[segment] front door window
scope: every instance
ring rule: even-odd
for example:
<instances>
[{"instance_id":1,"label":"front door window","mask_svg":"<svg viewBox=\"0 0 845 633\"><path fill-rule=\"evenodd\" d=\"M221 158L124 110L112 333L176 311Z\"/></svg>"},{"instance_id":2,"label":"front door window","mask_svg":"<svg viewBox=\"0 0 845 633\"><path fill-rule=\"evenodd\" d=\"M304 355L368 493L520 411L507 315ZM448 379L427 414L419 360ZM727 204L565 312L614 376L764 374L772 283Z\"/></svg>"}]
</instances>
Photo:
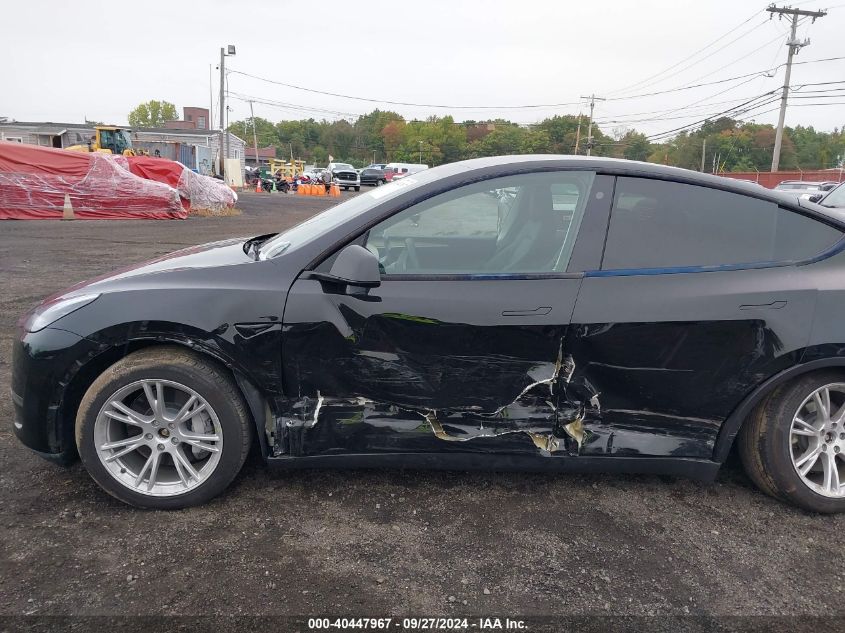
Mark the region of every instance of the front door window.
<instances>
[{"instance_id":1,"label":"front door window","mask_svg":"<svg viewBox=\"0 0 845 633\"><path fill-rule=\"evenodd\" d=\"M371 229L365 246L378 255L384 275L438 276L443 275L497 275L564 272L569 260L594 176L593 172L551 172L512 176L475 183L437 196L404 210Z\"/></svg>"}]
</instances>

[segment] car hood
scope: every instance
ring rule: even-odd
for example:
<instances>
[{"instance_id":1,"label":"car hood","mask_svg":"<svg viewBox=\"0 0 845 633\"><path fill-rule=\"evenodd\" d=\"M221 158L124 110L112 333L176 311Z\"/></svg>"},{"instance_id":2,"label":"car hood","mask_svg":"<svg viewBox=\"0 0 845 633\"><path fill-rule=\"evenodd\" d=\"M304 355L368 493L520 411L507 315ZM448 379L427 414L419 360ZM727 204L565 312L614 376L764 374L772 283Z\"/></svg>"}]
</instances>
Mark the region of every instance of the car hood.
<instances>
[{"instance_id":1,"label":"car hood","mask_svg":"<svg viewBox=\"0 0 845 633\"><path fill-rule=\"evenodd\" d=\"M229 239L190 247L172 252L151 260L128 266L92 279L81 282L49 297L45 301L62 296L70 296L92 292L107 291L141 278L168 273L221 267L249 263L256 260L244 251L244 244L248 237Z\"/></svg>"},{"instance_id":2,"label":"car hood","mask_svg":"<svg viewBox=\"0 0 845 633\"><path fill-rule=\"evenodd\" d=\"M798 201L800 207L817 213L828 218L835 220L840 223L840 228L845 229L845 208L829 207L816 203L812 202L807 199L803 199L799 198Z\"/></svg>"}]
</instances>

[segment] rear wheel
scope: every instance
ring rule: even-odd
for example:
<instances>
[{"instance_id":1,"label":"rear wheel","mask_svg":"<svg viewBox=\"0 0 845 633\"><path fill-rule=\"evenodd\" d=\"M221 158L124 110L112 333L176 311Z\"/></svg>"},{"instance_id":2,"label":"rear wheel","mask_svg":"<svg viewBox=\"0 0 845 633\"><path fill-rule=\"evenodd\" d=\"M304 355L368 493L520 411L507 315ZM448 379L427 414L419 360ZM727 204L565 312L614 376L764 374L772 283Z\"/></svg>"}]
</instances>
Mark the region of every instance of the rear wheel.
<instances>
[{"instance_id":1,"label":"rear wheel","mask_svg":"<svg viewBox=\"0 0 845 633\"><path fill-rule=\"evenodd\" d=\"M754 482L767 493L811 511L829 513L845 511L845 376L837 373L821 372L801 377L779 388L757 407L745 424L739 438L740 453L747 472Z\"/></svg>"},{"instance_id":2,"label":"rear wheel","mask_svg":"<svg viewBox=\"0 0 845 633\"><path fill-rule=\"evenodd\" d=\"M251 422L243 399L229 377L214 363L181 348L161 347L136 352L116 363L94 381L81 402L76 421L76 443L87 470L99 485L118 499L135 506L160 509L175 509L203 503L223 491L239 471L246 457L251 441Z\"/></svg>"}]
</instances>

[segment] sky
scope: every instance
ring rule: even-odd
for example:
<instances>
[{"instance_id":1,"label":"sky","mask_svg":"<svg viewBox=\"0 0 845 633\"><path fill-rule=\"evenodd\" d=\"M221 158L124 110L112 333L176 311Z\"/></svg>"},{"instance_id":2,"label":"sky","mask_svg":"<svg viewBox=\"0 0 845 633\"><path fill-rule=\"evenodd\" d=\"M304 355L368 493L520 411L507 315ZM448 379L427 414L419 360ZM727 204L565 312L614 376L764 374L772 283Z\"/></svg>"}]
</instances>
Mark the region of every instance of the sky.
<instances>
[{"instance_id":1,"label":"sky","mask_svg":"<svg viewBox=\"0 0 845 633\"><path fill-rule=\"evenodd\" d=\"M0 115L22 121L82 122L86 119L124 125L133 106L153 98L184 106L212 107L217 121L220 46L236 45L236 55L227 59L230 122L249 117L249 99L255 100L255 115L274 121L285 119L349 119L377 108L396 111L410 120L451 114L457 121L502 118L530 125L555 114L588 114L587 95L596 94L595 120L606 133L635 129L658 138L735 107L741 119L775 124L786 59L787 20L769 19L766 0L593 0L589 2L525 0L285 1L255 0L240 2L217 0L120 2L100 0L5 0L2 5L4 27L0 45ZM827 17L800 23L798 37L812 39L796 56L793 73L787 125L803 125L829 131L845 125L845 0L790 3L802 9L830 9Z\"/></svg>"}]
</instances>

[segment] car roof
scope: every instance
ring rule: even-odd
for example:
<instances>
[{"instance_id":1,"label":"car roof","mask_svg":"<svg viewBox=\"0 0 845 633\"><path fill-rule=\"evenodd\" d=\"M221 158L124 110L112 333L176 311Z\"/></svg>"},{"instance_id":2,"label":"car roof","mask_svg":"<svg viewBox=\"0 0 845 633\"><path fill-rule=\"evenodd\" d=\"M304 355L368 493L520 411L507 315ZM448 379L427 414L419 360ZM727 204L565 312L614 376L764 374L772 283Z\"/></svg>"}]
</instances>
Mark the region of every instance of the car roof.
<instances>
[{"instance_id":1,"label":"car roof","mask_svg":"<svg viewBox=\"0 0 845 633\"><path fill-rule=\"evenodd\" d=\"M842 215L819 205L798 199L795 195L762 187L757 184L676 167L623 159L588 156L545 154L525 154L477 158L441 165L415 174L414 178L421 178L425 173L425 180L430 182L437 179L476 171L485 172L497 167L504 170L541 169L545 168L587 170L619 176L634 176L676 181L718 189L769 201L782 206L831 220L841 228L845 229Z\"/></svg>"}]
</instances>

